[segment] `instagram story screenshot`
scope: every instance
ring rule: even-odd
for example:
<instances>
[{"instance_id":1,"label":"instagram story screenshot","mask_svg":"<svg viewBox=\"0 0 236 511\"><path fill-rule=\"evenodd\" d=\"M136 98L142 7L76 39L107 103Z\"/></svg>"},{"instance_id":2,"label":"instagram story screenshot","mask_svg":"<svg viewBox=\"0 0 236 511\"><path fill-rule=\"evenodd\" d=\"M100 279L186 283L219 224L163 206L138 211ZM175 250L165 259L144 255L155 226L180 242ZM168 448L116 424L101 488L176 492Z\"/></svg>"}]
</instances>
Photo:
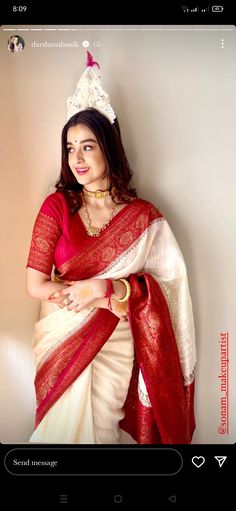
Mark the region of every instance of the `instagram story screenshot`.
<instances>
[{"instance_id":1,"label":"instagram story screenshot","mask_svg":"<svg viewBox=\"0 0 236 511\"><path fill-rule=\"evenodd\" d=\"M236 29L234 17L226 3L166 4L156 16L146 13L108 15L98 9L62 8L52 2L51 9L30 3L8 3L1 13L0 38L1 70L0 92L1 114L1 249L2 287L0 313L0 427L1 471L5 498L9 505L32 509L34 505L73 509L98 506L105 509L128 509L140 505L182 508L194 500L197 505L209 503L228 504L234 495L231 477L236 467L236 347L235 343L236 163L235 140L236 94Z\"/></svg>"}]
</instances>

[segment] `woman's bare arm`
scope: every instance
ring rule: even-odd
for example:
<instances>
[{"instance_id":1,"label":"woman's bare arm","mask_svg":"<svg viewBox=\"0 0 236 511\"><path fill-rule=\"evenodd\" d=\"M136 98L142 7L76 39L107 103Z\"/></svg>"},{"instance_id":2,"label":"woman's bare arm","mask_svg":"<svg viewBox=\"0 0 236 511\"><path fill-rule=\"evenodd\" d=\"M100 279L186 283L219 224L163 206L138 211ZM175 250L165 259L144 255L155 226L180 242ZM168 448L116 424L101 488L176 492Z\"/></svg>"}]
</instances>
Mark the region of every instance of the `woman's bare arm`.
<instances>
[{"instance_id":1,"label":"woman's bare arm","mask_svg":"<svg viewBox=\"0 0 236 511\"><path fill-rule=\"evenodd\" d=\"M38 300L47 301L49 296L53 293L69 287L65 284L59 283L51 281L51 277L39 271L29 267L26 270L26 291L29 296ZM55 303L60 303L65 298L63 296L49 301Z\"/></svg>"},{"instance_id":2,"label":"woman's bare arm","mask_svg":"<svg viewBox=\"0 0 236 511\"><path fill-rule=\"evenodd\" d=\"M126 302L121 303L114 299L111 299L112 311L115 315L121 319L121 321L126 321L128 318L128 303ZM108 304L108 299L106 298L101 298L99 299L95 299L91 304L90 302L90 306L100 308L109 309Z\"/></svg>"}]
</instances>

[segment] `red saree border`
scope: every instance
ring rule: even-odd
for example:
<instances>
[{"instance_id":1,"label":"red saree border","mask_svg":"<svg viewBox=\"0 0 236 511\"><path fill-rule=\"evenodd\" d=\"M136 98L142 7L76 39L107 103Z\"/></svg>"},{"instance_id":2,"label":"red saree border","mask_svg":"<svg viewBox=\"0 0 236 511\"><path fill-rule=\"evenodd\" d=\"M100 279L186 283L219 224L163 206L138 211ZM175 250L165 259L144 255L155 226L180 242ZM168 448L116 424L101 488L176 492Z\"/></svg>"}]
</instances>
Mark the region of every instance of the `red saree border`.
<instances>
[{"instance_id":1,"label":"red saree border","mask_svg":"<svg viewBox=\"0 0 236 511\"><path fill-rule=\"evenodd\" d=\"M47 412L76 379L93 359L113 332L119 320L116 316L106 309L98 309L91 319L87 323L87 324L64 341L49 357L40 368L35 379L35 384L38 407L36 413L35 427L37 427Z\"/></svg>"},{"instance_id":2,"label":"red saree border","mask_svg":"<svg viewBox=\"0 0 236 511\"><path fill-rule=\"evenodd\" d=\"M129 249L132 244L143 234L153 220L163 218L163 215L150 203L141 199L137 198L130 203L114 216L108 227L102 231L99 237L88 237L81 247L80 253L75 256L68 261L62 264L58 270L57 276L62 279L75 280L75 273L78 279L86 279L94 276L94 268L96 268L96 274L101 273L125 251Z\"/></svg>"},{"instance_id":3,"label":"red saree border","mask_svg":"<svg viewBox=\"0 0 236 511\"><path fill-rule=\"evenodd\" d=\"M129 392L125 404L125 417L120 423L121 428L131 433L138 443L150 443L181 444L190 443L195 426L193 403L194 384L184 388L183 379L175 336L167 303L160 287L152 275L141 273L130 275L130 281L132 292L129 301L129 318L135 346L135 352L138 365L141 369L151 404L151 408L143 406L138 397L137 372L132 375Z\"/></svg>"}]
</instances>

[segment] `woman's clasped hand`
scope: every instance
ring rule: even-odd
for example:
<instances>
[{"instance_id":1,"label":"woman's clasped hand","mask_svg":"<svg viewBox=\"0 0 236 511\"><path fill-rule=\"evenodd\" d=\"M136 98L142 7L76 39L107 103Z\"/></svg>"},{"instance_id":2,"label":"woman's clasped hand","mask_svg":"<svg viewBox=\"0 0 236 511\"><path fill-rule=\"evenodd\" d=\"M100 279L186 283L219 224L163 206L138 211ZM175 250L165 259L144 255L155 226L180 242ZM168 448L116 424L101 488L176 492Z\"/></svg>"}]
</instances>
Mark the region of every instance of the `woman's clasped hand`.
<instances>
[{"instance_id":1,"label":"woman's clasped hand","mask_svg":"<svg viewBox=\"0 0 236 511\"><path fill-rule=\"evenodd\" d=\"M75 281L63 281L68 287L50 295L48 298L50 301L54 301L54 299L57 304L59 299L63 297L63 299L60 303L60 308L67 307L68 311L75 309L76 312L80 312L83 308L87 306L96 299L103 298L106 292L106 281L99 279L85 279L87 280Z\"/></svg>"}]
</instances>

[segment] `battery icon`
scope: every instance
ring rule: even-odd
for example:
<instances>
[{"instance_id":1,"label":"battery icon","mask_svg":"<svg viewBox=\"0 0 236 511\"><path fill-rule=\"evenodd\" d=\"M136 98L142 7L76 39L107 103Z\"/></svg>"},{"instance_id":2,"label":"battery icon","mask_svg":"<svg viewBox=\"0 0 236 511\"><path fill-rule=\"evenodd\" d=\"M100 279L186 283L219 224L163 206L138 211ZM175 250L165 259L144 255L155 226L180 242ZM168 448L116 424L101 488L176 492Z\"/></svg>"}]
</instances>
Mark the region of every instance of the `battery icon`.
<instances>
[{"instance_id":1,"label":"battery icon","mask_svg":"<svg viewBox=\"0 0 236 511\"><path fill-rule=\"evenodd\" d=\"M212 11L215 12L222 12L224 8L222 7L224 6L218 5L214 5L216 6L212 6Z\"/></svg>"}]
</instances>

